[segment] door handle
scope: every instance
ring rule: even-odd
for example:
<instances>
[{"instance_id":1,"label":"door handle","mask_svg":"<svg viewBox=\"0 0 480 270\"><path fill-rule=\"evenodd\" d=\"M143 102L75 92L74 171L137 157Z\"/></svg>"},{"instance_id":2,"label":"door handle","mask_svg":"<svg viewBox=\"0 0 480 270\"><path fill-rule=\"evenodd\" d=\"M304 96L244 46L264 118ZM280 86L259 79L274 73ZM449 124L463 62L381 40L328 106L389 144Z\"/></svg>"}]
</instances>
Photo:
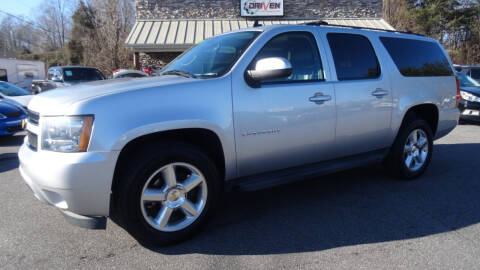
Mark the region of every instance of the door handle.
<instances>
[{"instance_id":1,"label":"door handle","mask_svg":"<svg viewBox=\"0 0 480 270\"><path fill-rule=\"evenodd\" d=\"M384 96L389 94L389 91L382 89L379 88L377 89L376 90L372 92L372 95L378 98L380 98Z\"/></svg>"},{"instance_id":2,"label":"door handle","mask_svg":"<svg viewBox=\"0 0 480 270\"><path fill-rule=\"evenodd\" d=\"M324 95L323 93L319 92L317 93L315 93L315 95L309 98L309 101L313 102L317 104L322 104L326 101L330 101L332 99L330 95Z\"/></svg>"}]
</instances>

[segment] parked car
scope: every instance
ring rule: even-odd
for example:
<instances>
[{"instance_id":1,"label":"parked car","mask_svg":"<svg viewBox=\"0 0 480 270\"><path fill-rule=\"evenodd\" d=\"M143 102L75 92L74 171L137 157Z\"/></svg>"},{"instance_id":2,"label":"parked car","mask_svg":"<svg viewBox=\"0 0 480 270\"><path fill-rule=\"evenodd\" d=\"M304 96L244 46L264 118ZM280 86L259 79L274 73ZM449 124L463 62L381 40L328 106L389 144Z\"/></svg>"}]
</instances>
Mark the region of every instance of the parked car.
<instances>
[{"instance_id":1,"label":"parked car","mask_svg":"<svg viewBox=\"0 0 480 270\"><path fill-rule=\"evenodd\" d=\"M105 79L104 75L97 69L92 67L74 66L57 66L48 68L47 79L45 80L34 80L30 87L31 91L35 94L53 89L60 87L72 86L77 84Z\"/></svg>"},{"instance_id":2,"label":"parked car","mask_svg":"<svg viewBox=\"0 0 480 270\"><path fill-rule=\"evenodd\" d=\"M134 78L138 78L150 76L146 73L138 70L120 69L118 70L114 70L112 76L113 79L123 78L127 78L129 77Z\"/></svg>"},{"instance_id":3,"label":"parked car","mask_svg":"<svg viewBox=\"0 0 480 270\"><path fill-rule=\"evenodd\" d=\"M32 97L32 93L28 91L6 82L1 82L0 80L0 98L14 101L18 104L26 109Z\"/></svg>"},{"instance_id":4,"label":"parked car","mask_svg":"<svg viewBox=\"0 0 480 270\"><path fill-rule=\"evenodd\" d=\"M458 104L460 91L448 56L436 40L421 36L390 31L359 29L322 24L316 25L281 25L256 27L216 36L197 45L168 65L159 76L134 80L114 80L53 91L34 97L29 105L28 141L22 145L19 154L21 174L37 198L59 209L71 223L90 228L105 228L106 217L110 217L144 245L153 246L175 243L192 236L207 222L220 202L220 195L225 189L255 190L372 163L384 161L390 172L401 179L413 179L422 175L430 163L434 140L443 137L456 127L459 116Z\"/></svg>"},{"instance_id":5,"label":"parked car","mask_svg":"<svg viewBox=\"0 0 480 270\"><path fill-rule=\"evenodd\" d=\"M0 98L0 136L12 135L24 129L25 125L25 120L27 116L26 112L22 108L15 105Z\"/></svg>"},{"instance_id":6,"label":"parked car","mask_svg":"<svg viewBox=\"0 0 480 270\"><path fill-rule=\"evenodd\" d=\"M480 121L480 83L473 79L467 75L462 73L457 73L457 76L459 79L461 91L460 97L461 97L459 105L460 113L461 111L460 118L462 120L467 120Z\"/></svg>"},{"instance_id":7,"label":"parked car","mask_svg":"<svg viewBox=\"0 0 480 270\"><path fill-rule=\"evenodd\" d=\"M455 65L455 70L458 72L463 73L469 76L475 80L480 83L480 66L465 66Z\"/></svg>"},{"instance_id":8,"label":"parked car","mask_svg":"<svg viewBox=\"0 0 480 270\"><path fill-rule=\"evenodd\" d=\"M38 61L29 61L25 60L13 59L0 58L0 81L8 82L14 84L23 89L28 89L31 84L33 80L41 80L45 79L45 63Z\"/></svg>"}]
</instances>

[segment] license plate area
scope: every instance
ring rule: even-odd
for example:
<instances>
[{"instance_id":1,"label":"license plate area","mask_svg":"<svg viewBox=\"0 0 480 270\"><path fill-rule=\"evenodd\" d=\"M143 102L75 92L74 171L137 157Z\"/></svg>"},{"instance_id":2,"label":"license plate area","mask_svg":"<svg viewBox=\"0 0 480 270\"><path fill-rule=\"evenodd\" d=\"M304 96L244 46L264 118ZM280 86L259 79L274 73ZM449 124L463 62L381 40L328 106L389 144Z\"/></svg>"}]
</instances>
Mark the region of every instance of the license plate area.
<instances>
[{"instance_id":1,"label":"license plate area","mask_svg":"<svg viewBox=\"0 0 480 270\"><path fill-rule=\"evenodd\" d=\"M471 116L480 116L480 111L476 110L465 109L462 113L462 115Z\"/></svg>"}]
</instances>

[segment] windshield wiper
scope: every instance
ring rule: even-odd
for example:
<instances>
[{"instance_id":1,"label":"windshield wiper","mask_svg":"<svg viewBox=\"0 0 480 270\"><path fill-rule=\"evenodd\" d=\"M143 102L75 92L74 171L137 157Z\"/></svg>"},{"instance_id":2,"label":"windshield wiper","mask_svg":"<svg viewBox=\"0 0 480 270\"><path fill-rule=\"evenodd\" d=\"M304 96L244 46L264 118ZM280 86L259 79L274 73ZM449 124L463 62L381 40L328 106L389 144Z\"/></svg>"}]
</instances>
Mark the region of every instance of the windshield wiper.
<instances>
[{"instance_id":1,"label":"windshield wiper","mask_svg":"<svg viewBox=\"0 0 480 270\"><path fill-rule=\"evenodd\" d=\"M188 78L195 78L196 76L186 71L180 70L171 70L164 72L160 75L175 75L182 76Z\"/></svg>"}]
</instances>

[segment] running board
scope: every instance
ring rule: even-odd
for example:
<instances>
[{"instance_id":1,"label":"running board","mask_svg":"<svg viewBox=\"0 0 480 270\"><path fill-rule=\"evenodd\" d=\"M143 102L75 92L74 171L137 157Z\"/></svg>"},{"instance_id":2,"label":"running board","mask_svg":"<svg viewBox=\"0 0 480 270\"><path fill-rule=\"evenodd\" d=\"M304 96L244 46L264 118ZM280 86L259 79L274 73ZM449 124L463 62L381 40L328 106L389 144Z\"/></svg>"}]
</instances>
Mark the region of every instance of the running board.
<instances>
[{"instance_id":1,"label":"running board","mask_svg":"<svg viewBox=\"0 0 480 270\"><path fill-rule=\"evenodd\" d=\"M301 180L309 179L311 177L324 175L366 165L380 162L388 153L388 148L347 157L297 167L271 172L254 175L231 180L226 182L227 189L231 190L246 191L253 191L268 188L274 186L281 185Z\"/></svg>"}]
</instances>

